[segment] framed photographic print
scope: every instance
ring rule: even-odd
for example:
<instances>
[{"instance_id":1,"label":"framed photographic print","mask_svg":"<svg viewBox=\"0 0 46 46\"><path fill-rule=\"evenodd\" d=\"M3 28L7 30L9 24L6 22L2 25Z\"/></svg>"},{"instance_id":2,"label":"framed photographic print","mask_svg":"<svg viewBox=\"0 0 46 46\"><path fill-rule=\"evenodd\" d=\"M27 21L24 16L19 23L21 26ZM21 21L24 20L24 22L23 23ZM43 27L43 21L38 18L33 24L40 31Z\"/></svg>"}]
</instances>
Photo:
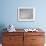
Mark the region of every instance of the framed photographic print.
<instances>
[{"instance_id":1,"label":"framed photographic print","mask_svg":"<svg viewBox=\"0 0 46 46\"><path fill-rule=\"evenodd\" d=\"M18 10L18 21L35 21L35 8L27 7L19 7Z\"/></svg>"}]
</instances>

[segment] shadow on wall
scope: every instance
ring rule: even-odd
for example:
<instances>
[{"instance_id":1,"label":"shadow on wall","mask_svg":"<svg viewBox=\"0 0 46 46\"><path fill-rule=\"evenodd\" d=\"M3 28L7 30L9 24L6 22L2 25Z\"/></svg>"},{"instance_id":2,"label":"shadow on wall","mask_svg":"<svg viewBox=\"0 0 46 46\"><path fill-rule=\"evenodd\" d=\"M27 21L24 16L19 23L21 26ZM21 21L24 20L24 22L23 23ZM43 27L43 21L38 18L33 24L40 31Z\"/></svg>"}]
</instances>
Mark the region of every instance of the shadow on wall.
<instances>
[{"instance_id":1,"label":"shadow on wall","mask_svg":"<svg viewBox=\"0 0 46 46\"><path fill-rule=\"evenodd\" d=\"M0 24L0 43L2 43L2 35L3 37L2 32L3 32L7 31L2 29L6 28L4 24Z\"/></svg>"}]
</instances>

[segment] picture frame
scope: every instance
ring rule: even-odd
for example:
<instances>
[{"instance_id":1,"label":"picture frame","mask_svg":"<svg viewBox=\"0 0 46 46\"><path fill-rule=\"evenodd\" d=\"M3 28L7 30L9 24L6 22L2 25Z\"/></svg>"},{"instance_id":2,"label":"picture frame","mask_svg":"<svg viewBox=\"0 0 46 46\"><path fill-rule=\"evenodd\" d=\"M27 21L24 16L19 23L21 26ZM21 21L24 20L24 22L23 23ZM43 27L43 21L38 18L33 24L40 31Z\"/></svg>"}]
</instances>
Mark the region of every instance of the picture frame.
<instances>
[{"instance_id":1,"label":"picture frame","mask_svg":"<svg viewBox=\"0 0 46 46\"><path fill-rule=\"evenodd\" d=\"M18 21L35 21L35 8L31 7L19 7L18 10Z\"/></svg>"}]
</instances>

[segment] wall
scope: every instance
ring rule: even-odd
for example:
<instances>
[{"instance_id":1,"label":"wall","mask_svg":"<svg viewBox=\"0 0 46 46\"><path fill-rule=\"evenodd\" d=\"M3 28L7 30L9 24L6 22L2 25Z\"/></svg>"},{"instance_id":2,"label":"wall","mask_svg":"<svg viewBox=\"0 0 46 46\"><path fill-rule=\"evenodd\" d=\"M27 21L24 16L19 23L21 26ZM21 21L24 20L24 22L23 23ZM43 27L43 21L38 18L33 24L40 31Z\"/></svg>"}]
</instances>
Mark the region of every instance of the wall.
<instances>
[{"instance_id":1,"label":"wall","mask_svg":"<svg viewBox=\"0 0 46 46\"><path fill-rule=\"evenodd\" d=\"M46 0L0 0L0 30L1 32L3 28L9 26L7 25L12 24L17 28L23 28L21 29L26 28L28 28L31 27L29 28L33 27L31 28L42 27L40 28L44 29L45 33L46 31ZM17 8L20 7L34 7L36 11L35 15L36 13L36 20L33 22L18 22L17 19Z\"/></svg>"},{"instance_id":2,"label":"wall","mask_svg":"<svg viewBox=\"0 0 46 46\"><path fill-rule=\"evenodd\" d=\"M10 24L12 24L17 28L28 28L31 27L29 28L34 27L32 28L36 27L34 28L41 26L39 27L46 28L46 7L45 3L46 5L46 0L0 0L0 9L1 7L0 12L1 12L0 17L0 25L3 25L4 28L4 24L6 26ZM33 22L18 22L17 19L17 8L19 7L34 7L36 12L35 15L36 13L36 20Z\"/></svg>"}]
</instances>

